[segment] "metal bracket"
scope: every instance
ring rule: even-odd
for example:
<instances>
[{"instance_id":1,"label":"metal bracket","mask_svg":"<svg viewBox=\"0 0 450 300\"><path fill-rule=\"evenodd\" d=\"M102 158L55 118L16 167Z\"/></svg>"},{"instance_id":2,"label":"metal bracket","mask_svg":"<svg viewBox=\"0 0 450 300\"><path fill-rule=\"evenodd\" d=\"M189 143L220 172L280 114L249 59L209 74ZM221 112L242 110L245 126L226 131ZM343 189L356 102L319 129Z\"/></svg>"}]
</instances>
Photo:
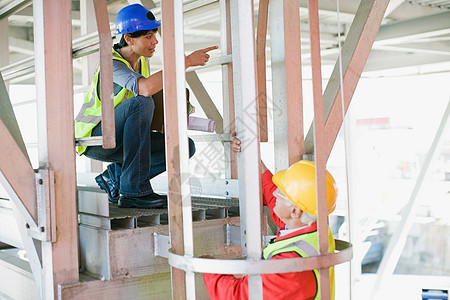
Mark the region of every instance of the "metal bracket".
<instances>
[{"instance_id":1,"label":"metal bracket","mask_svg":"<svg viewBox=\"0 0 450 300\"><path fill-rule=\"evenodd\" d=\"M171 249L171 242L169 236L155 232L154 235L154 252L155 256L159 256L161 257L168 258L169 252L170 247Z\"/></svg>"},{"instance_id":2,"label":"metal bracket","mask_svg":"<svg viewBox=\"0 0 450 300\"><path fill-rule=\"evenodd\" d=\"M240 226L238 226L227 224L227 229L226 244L230 246L241 246L241 237Z\"/></svg>"},{"instance_id":3,"label":"metal bracket","mask_svg":"<svg viewBox=\"0 0 450 300\"><path fill-rule=\"evenodd\" d=\"M56 242L56 223L55 218L56 214L55 209L55 205L54 172L49 169L37 169L35 174L38 216L38 226L36 227L26 224L29 236L35 239L48 242Z\"/></svg>"},{"instance_id":4,"label":"metal bracket","mask_svg":"<svg viewBox=\"0 0 450 300\"><path fill-rule=\"evenodd\" d=\"M240 226L238 226L227 224L227 245L232 246L241 246L241 243ZM276 236L274 235L263 235L262 238L262 246L264 247L268 245L271 240Z\"/></svg>"}]
</instances>

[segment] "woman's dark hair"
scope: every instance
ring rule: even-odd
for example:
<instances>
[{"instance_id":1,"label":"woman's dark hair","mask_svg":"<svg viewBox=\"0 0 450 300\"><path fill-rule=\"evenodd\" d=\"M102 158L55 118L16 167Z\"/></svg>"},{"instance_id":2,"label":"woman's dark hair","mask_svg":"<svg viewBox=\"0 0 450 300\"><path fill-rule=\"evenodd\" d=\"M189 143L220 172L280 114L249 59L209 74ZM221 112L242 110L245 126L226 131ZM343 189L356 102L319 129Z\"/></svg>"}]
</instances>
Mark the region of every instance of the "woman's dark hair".
<instances>
[{"instance_id":1,"label":"woman's dark hair","mask_svg":"<svg viewBox=\"0 0 450 300\"><path fill-rule=\"evenodd\" d=\"M157 29L152 29L154 30L143 30L130 33L126 33L131 36L129 37L136 38L145 35L150 31L157 32ZM126 34L123 34L119 42L114 45L114 49L119 49L128 45L124 38L124 35Z\"/></svg>"}]
</instances>

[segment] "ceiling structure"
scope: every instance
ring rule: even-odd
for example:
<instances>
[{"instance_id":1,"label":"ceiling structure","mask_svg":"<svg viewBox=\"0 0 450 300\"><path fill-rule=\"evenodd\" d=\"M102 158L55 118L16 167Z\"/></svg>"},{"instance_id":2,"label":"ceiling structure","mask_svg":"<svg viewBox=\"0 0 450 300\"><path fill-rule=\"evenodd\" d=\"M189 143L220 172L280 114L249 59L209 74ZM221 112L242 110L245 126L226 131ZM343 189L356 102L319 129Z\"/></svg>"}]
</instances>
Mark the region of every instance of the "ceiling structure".
<instances>
[{"instance_id":1,"label":"ceiling structure","mask_svg":"<svg viewBox=\"0 0 450 300\"><path fill-rule=\"evenodd\" d=\"M450 0L391 0L369 58L364 72L384 71L399 68L414 68L409 72L442 72L450 71ZM32 0L0 0L0 22L8 21L9 57L2 53L1 66L0 70L6 80L13 82L23 82L32 83L34 66L33 19ZM185 49L188 53L198 48L220 44L220 3L216 0L184 0ZM322 65L334 65L338 56L338 36L343 41L356 13L360 0L341 0L339 4L334 0L319 0L322 59ZM96 50L98 41L96 34L81 35L82 24L80 9L83 0L72 0L72 16L74 57L81 57ZM302 40L302 58L304 66L309 64L309 32L307 0L300 0L300 9ZM116 13L129 2L123 0L107 0L110 23L113 30ZM148 0L141 3L152 9L158 19L160 17L160 0ZM74 59L74 84L80 84L81 64ZM258 17L258 1L255 1L255 17ZM220 50L212 54L220 56ZM157 58L154 63L161 63ZM277 18L269 13L269 17ZM92 26L95 26L95 18Z\"/></svg>"}]
</instances>

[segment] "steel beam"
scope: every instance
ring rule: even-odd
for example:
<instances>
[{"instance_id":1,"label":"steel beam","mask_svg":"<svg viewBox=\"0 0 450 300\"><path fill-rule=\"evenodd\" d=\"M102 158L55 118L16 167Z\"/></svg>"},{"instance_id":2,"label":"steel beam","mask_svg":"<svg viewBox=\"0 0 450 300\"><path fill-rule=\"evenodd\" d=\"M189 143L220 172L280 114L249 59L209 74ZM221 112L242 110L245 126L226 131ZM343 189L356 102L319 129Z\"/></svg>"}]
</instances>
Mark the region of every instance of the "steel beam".
<instances>
[{"instance_id":1,"label":"steel beam","mask_svg":"<svg viewBox=\"0 0 450 300\"><path fill-rule=\"evenodd\" d=\"M7 5L0 7L0 19L6 18L10 15L15 13L30 5L33 2L30 0L13 0L15 1L10 1Z\"/></svg>"},{"instance_id":2,"label":"steel beam","mask_svg":"<svg viewBox=\"0 0 450 300\"><path fill-rule=\"evenodd\" d=\"M102 98L102 138L103 149L112 149L116 147L115 134L114 103L112 61L112 54L111 50L112 44L112 40L106 3L106 0L94 0L94 5L100 44L100 64L101 68L100 77L100 87Z\"/></svg>"},{"instance_id":3,"label":"steel beam","mask_svg":"<svg viewBox=\"0 0 450 300\"><path fill-rule=\"evenodd\" d=\"M290 165L302 159L304 152L303 100L301 50L301 41L299 5L298 1L283 0L284 41L285 57L286 72L285 76L286 80L285 84L286 94L288 138L288 163Z\"/></svg>"},{"instance_id":4,"label":"steel beam","mask_svg":"<svg viewBox=\"0 0 450 300\"><path fill-rule=\"evenodd\" d=\"M319 27L318 0L309 0L309 9L311 52L311 62L313 86L314 120L314 151L316 166L315 171L317 203L318 235L318 248L322 258L329 254L328 249L328 217L327 198L325 166L329 156L324 150L322 146L326 143L325 130L325 125L323 113L324 109L322 90L321 57L320 54L320 34ZM331 299L330 280L330 269L329 268L319 268L320 299Z\"/></svg>"},{"instance_id":5,"label":"steel beam","mask_svg":"<svg viewBox=\"0 0 450 300\"><path fill-rule=\"evenodd\" d=\"M234 91L234 80L232 63L230 62L229 63L222 65L222 80L223 102L223 124L225 133L232 133L236 131ZM224 56L231 56L232 50L232 38L233 40L231 29L232 28L231 21L230 0L220 0L220 10L221 22L220 26L221 36L220 44L221 54ZM224 143L224 149L226 166L225 167L225 178L237 178L238 174L237 161L237 153L231 148L229 143Z\"/></svg>"},{"instance_id":6,"label":"steel beam","mask_svg":"<svg viewBox=\"0 0 450 300\"><path fill-rule=\"evenodd\" d=\"M263 142L267 142L268 140L267 108L267 97L266 74L266 45L268 21L269 9L269 0L259 0L258 19L256 41L256 56L257 78L257 88L258 110L259 121L260 141Z\"/></svg>"},{"instance_id":7,"label":"steel beam","mask_svg":"<svg viewBox=\"0 0 450 300\"><path fill-rule=\"evenodd\" d=\"M166 166L169 184L168 196L169 202L169 225L172 247L171 251L179 255L193 256L193 243L191 201L189 182L188 149L187 126L185 80L185 63L183 29L183 3L179 1L165 1L161 3L162 19L162 34L164 42L163 65L165 109L164 123L166 142ZM171 271L172 277L172 298L177 299L195 299L195 277L193 272L188 272L172 267Z\"/></svg>"},{"instance_id":8,"label":"steel beam","mask_svg":"<svg viewBox=\"0 0 450 300\"><path fill-rule=\"evenodd\" d=\"M288 128L286 96L286 78L285 47L284 22L280 22L280 16L283 16L283 0L270 0L269 18L270 40L272 83L272 112L273 120L274 164L275 171L288 168L289 164L288 141Z\"/></svg>"},{"instance_id":9,"label":"steel beam","mask_svg":"<svg viewBox=\"0 0 450 300\"><path fill-rule=\"evenodd\" d=\"M255 50L254 17L253 1L241 1L235 0L231 2L232 28L232 33L235 37L233 44L233 63L235 75L234 87L236 103L236 126L238 138L245 143L243 150L238 156L239 162L240 205L241 211L240 215L243 220L241 224L241 237L243 253L248 255L246 259L256 261L261 259L261 242L262 210L260 172L260 150L258 121L256 69ZM262 299L262 283L260 275L249 275L248 281L249 289L249 299Z\"/></svg>"},{"instance_id":10,"label":"steel beam","mask_svg":"<svg viewBox=\"0 0 450 300\"><path fill-rule=\"evenodd\" d=\"M38 214L36 193L35 174L30 162L28 155L7 91L2 77L0 72L0 137L2 141L1 145L0 168L0 177L1 181L19 210L31 227L36 227L38 222Z\"/></svg>"},{"instance_id":11,"label":"steel beam","mask_svg":"<svg viewBox=\"0 0 450 300\"><path fill-rule=\"evenodd\" d=\"M54 175L54 197L56 220L54 225L57 229L57 235L55 243L41 241L42 259L41 281L37 283L41 288L41 298L46 299L58 298L58 285L78 281L79 276L78 255L78 236L77 227L78 223L76 203L75 160L74 142L73 109L72 57L71 53L72 49L71 2L67 1L51 0L41 0L33 2L36 73L37 105L38 116L39 168L45 170L51 169Z\"/></svg>"},{"instance_id":12,"label":"steel beam","mask_svg":"<svg viewBox=\"0 0 450 300\"><path fill-rule=\"evenodd\" d=\"M342 109L346 112L350 103L373 44L388 4L390 0L365 0L361 2L350 29L342 48L342 62L337 61L329 80L323 96L324 102L324 113L326 140L323 146L326 150L326 158L330 154L335 141L343 121L343 116ZM305 154L312 154L314 150L313 133L313 126L311 126L305 140ZM344 108L342 108L340 87L344 87ZM340 83L339 64L342 63L343 75L342 73L343 82Z\"/></svg>"}]
</instances>

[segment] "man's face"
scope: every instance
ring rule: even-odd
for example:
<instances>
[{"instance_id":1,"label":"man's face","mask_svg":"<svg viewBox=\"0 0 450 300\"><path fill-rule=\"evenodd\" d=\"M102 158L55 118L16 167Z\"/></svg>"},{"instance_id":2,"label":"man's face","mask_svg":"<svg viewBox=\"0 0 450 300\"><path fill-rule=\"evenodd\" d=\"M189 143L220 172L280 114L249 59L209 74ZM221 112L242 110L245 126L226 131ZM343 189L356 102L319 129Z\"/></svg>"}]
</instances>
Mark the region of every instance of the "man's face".
<instances>
[{"instance_id":1,"label":"man's face","mask_svg":"<svg viewBox=\"0 0 450 300\"><path fill-rule=\"evenodd\" d=\"M273 210L276 215L284 222L286 223L286 219L287 221L291 216L291 209L293 205L288 199L281 189L277 188L273 193L274 197L276 197L276 204Z\"/></svg>"}]
</instances>

